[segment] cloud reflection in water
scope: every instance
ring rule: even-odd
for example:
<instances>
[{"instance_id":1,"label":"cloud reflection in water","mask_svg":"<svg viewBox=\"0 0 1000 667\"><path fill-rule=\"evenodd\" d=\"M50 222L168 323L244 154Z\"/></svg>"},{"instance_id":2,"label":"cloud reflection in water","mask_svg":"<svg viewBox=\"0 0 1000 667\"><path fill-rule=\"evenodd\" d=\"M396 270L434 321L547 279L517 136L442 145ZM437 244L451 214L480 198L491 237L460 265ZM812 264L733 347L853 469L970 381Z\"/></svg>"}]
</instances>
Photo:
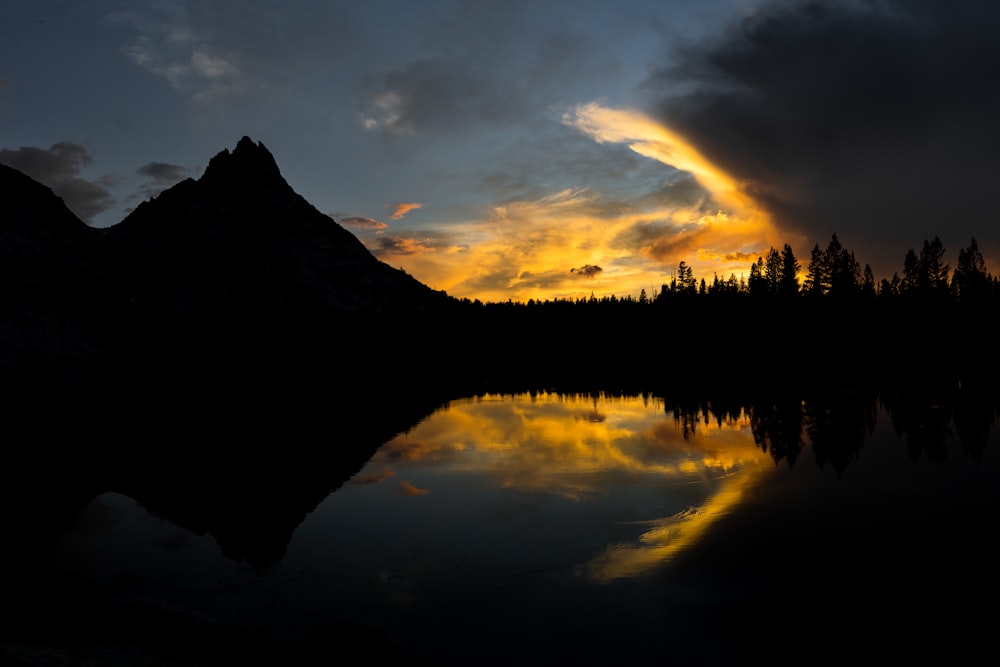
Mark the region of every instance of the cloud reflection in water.
<instances>
[{"instance_id":1,"label":"cloud reflection in water","mask_svg":"<svg viewBox=\"0 0 1000 667\"><path fill-rule=\"evenodd\" d=\"M405 488L420 488L422 494L434 494L436 484L445 484L443 475L477 476L485 486L523 495L556 498L564 502L600 504L593 515L620 525L601 528L619 535L622 524L636 526L637 535L627 540L613 542L575 568L577 575L597 583L645 575L697 541L719 518L740 503L746 491L774 468L774 460L755 444L747 417L721 421L709 412L686 434L659 398L639 397L540 394L484 395L452 402L409 431L387 442L357 477L368 481L391 475Z\"/></svg>"}]
</instances>

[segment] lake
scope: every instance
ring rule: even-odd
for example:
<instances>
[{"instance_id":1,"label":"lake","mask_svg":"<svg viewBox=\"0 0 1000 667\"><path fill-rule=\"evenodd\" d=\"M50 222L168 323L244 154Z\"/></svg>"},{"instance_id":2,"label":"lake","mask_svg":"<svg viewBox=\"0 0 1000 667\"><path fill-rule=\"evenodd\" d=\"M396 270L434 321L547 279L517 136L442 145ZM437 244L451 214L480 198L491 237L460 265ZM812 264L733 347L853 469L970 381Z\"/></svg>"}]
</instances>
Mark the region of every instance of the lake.
<instances>
[{"instance_id":1,"label":"lake","mask_svg":"<svg viewBox=\"0 0 1000 667\"><path fill-rule=\"evenodd\" d=\"M913 405L853 395L816 405L800 400L747 407L683 404L650 394L540 393L483 394L449 401L382 444L368 460L304 510L270 557L254 558L197 522L179 520L108 485L108 489L85 501L50 543L52 576L101 601L96 617L84 606L75 645L64 632L59 655L82 664L162 664L150 657L163 648L179 664L217 664L243 650L282 650L286 656L352 655L425 664L605 664L654 660L670 664L776 664L851 659L936 658L961 663L994 647L1000 465L990 409L972 434L958 411L922 406L921 419ZM53 649L36 627L30 641L8 633L3 650L25 664L51 664ZM248 507L247 532L270 530Z\"/></svg>"}]
</instances>

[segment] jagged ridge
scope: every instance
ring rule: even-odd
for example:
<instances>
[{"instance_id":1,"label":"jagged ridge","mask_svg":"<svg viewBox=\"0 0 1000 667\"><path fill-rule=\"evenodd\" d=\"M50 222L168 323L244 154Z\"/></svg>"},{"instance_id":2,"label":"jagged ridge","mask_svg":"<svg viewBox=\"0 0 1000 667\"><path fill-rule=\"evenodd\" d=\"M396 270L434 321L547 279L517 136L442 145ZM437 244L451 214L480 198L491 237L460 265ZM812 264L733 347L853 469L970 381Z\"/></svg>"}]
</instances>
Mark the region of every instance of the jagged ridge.
<instances>
[{"instance_id":1,"label":"jagged ridge","mask_svg":"<svg viewBox=\"0 0 1000 667\"><path fill-rule=\"evenodd\" d=\"M330 331L351 332L354 325L389 327L396 318L438 313L454 307L457 301L376 259L355 236L292 190L267 147L244 136L232 151L225 149L213 157L201 178L185 180L140 205L121 222L107 229L94 230L74 216L52 191L9 166L0 170L5 200L0 206L0 255L4 261L0 327L6 368L21 361L90 355L103 357L175 349L187 353L203 345L213 353L243 345L261 356L270 344L302 347L308 335L328 343ZM54 330L73 331L63 339Z\"/></svg>"},{"instance_id":2,"label":"jagged ridge","mask_svg":"<svg viewBox=\"0 0 1000 667\"><path fill-rule=\"evenodd\" d=\"M338 312L420 310L439 308L447 302L443 295L376 259L356 237L296 193L282 177L273 156L263 145L243 136L233 151L224 150L212 158L203 176L196 181L188 179L143 204L118 225L109 229L109 234L128 254L128 267L138 289L147 290L136 298L149 298L150 290L173 294L174 306L185 310L216 309L224 302L243 299L256 300L259 306L282 303L299 307L320 307Z\"/></svg>"}]
</instances>

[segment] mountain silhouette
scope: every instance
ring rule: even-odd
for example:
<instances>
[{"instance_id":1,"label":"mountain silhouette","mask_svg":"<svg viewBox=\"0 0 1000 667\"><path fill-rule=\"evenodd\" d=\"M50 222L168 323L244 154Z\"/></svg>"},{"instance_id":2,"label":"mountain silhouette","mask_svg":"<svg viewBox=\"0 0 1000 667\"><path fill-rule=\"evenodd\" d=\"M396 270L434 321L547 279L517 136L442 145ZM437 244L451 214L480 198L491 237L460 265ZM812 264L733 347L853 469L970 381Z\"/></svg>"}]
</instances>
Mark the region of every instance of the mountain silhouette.
<instances>
[{"instance_id":1,"label":"mountain silhouette","mask_svg":"<svg viewBox=\"0 0 1000 667\"><path fill-rule=\"evenodd\" d=\"M0 325L7 371L22 362L49 363L70 358L134 358L156 348L158 355L177 351L179 355L253 349L256 356L284 345L300 351L305 343L330 344L329 334L372 334L391 319L434 314L454 308L457 301L375 258L357 238L294 191L281 174L272 155L263 144L243 136L232 151L225 149L212 158L200 179L186 179L140 205L121 222L106 229L92 229L78 219L52 191L11 167L1 167L0 182L6 195L0 205L0 257L3 261Z\"/></svg>"},{"instance_id":2,"label":"mountain silhouette","mask_svg":"<svg viewBox=\"0 0 1000 667\"><path fill-rule=\"evenodd\" d=\"M139 206L121 222L107 231L123 260L132 298L170 313L206 314L222 307L231 312L235 308L318 308L330 313L412 312L429 311L445 306L449 298L375 258L358 239L295 192L282 177L273 156L263 145L243 136L233 151L224 150L212 158L201 179L181 182Z\"/></svg>"},{"instance_id":3,"label":"mountain silhouette","mask_svg":"<svg viewBox=\"0 0 1000 667\"><path fill-rule=\"evenodd\" d=\"M417 317L440 321L459 302L374 258L358 239L291 189L264 145L243 136L234 149L218 152L199 179L186 179L140 205L117 226L93 229L76 217L52 191L17 170L0 165L0 377L0 402L7 418L5 468L19 472L3 488L5 523L28 544L43 544L59 532L92 497L107 491L123 492L151 510L195 531L212 533L229 556L257 564L278 560L294 528L317 503L360 468L381 444L454 396L442 389L407 393L425 378L402 367L383 348ZM397 407L371 397L391 386L409 398ZM61 443L57 454L37 443Z\"/></svg>"}]
</instances>

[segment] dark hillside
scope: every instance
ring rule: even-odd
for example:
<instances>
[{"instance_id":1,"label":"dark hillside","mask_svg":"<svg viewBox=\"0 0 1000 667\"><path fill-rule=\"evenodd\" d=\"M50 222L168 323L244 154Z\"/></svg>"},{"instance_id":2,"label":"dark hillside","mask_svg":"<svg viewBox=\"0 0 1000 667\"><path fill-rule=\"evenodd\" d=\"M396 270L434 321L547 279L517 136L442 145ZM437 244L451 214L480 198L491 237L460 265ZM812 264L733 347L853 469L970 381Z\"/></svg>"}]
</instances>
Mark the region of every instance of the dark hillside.
<instances>
[{"instance_id":1,"label":"dark hillside","mask_svg":"<svg viewBox=\"0 0 1000 667\"><path fill-rule=\"evenodd\" d=\"M76 360L94 355L99 344L96 329L100 298L97 284L103 271L101 234L88 226L70 211L62 200L49 189L17 170L0 164L0 273L0 375L13 372L23 364Z\"/></svg>"}]
</instances>

